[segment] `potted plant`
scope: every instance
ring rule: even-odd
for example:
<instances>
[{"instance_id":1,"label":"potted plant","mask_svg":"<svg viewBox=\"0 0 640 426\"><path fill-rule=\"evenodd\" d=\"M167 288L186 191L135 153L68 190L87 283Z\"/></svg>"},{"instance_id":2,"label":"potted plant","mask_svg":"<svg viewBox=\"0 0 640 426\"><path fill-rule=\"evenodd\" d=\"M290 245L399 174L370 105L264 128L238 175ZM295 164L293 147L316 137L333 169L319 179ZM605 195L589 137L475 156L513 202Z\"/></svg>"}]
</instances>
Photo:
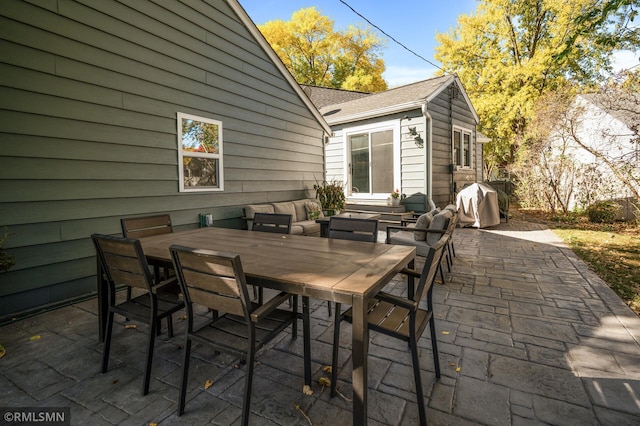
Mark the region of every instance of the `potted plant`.
<instances>
[{"instance_id":1,"label":"potted plant","mask_svg":"<svg viewBox=\"0 0 640 426\"><path fill-rule=\"evenodd\" d=\"M316 182L313 187L316 191L316 197L320 203L326 216L330 216L334 214L337 214L344 209L345 201L344 186L341 181L333 180L329 182L325 181L321 183Z\"/></svg>"},{"instance_id":2,"label":"potted plant","mask_svg":"<svg viewBox=\"0 0 640 426\"><path fill-rule=\"evenodd\" d=\"M400 202L400 200L406 198L405 194L401 194L398 188L395 191L390 194L391 200L391 205L394 206L399 206Z\"/></svg>"}]
</instances>

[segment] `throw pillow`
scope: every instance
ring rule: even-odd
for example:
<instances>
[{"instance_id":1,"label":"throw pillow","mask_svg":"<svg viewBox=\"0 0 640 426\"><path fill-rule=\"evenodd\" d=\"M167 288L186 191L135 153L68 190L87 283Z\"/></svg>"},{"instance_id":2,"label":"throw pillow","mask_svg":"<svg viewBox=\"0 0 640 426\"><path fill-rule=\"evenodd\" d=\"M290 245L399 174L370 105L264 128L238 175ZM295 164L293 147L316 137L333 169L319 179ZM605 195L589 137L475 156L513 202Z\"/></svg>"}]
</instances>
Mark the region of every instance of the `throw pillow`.
<instances>
[{"instance_id":1,"label":"throw pillow","mask_svg":"<svg viewBox=\"0 0 640 426\"><path fill-rule=\"evenodd\" d=\"M434 215L430 212L423 214L417 219L415 227L419 229L428 229L429 226ZM417 241L425 241L427 232L414 231L414 239Z\"/></svg>"},{"instance_id":2,"label":"throw pillow","mask_svg":"<svg viewBox=\"0 0 640 426\"><path fill-rule=\"evenodd\" d=\"M318 203L312 202L308 202L304 204L307 212L307 219L310 220L315 220L321 217L324 217L321 207Z\"/></svg>"}]
</instances>

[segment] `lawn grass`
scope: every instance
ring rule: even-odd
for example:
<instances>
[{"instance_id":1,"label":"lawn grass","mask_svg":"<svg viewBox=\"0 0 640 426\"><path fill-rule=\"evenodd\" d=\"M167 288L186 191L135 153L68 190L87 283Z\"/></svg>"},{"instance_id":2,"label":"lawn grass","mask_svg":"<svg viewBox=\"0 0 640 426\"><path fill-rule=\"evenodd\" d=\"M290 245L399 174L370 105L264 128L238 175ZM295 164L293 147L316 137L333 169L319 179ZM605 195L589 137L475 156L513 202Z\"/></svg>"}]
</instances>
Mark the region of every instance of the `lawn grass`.
<instances>
[{"instance_id":1,"label":"lawn grass","mask_svg":"<svg viewBox=\"0 0 640 426\"><path fill-rule=\"evenodd\" d=\"M539 221L543 221L601 278L610 286L633 311L640 316L640 226L625 223L603 224L590 223L585 217L575 215L565 216L526 211L521 213L526 217L533 217Z\"/></svg>"}]
</instances>

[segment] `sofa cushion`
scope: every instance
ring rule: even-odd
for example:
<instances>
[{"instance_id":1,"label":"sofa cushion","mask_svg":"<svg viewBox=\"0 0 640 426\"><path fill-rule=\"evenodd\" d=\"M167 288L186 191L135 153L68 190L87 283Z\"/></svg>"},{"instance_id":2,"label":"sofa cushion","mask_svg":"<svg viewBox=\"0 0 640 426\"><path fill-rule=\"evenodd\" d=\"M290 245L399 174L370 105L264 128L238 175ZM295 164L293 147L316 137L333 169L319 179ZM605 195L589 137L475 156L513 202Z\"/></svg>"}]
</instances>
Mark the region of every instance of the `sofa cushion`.
<instances>
[{"instance_id":1,"label":"sofa cushion","mask_svg":"<svg viewBox=\"0 0 640 426\"><path fill-rule=\"evenodd\" d=\"M273 203L274 212L280 214L288 214L292 216L292 223L298 222L299 220L297 216L295 206L293 202L283 202L279 203ZM306 215L305 217L302 219L306 219Z\"/></svg>"},{"instance_id":2,"label":"sofa cushion","mask_svg":"<svg viewBox=\"0 0 640 426\"><path fill-rule=\"evenodd\" d=\"M408 246L412 246L416 248L416 255L424 257L428 254L429 247L425 241L416 241L413 236L411 232L392 232L390 236L389 244L395 244Z\"/></svg>"},{"instance_id":3,"label":"sofa cushion","mask_svg":"<svg viewBox=\"0 0 640 426\"><path fill-rule=\"evenodd\" d=\"M248 205L244 207L245 217L248 218L253 219L255 213L274 213L274 207L269 204L261 204L257 205Z\"/></svg>"},{"instance_id":4,"label":"sofa cushion","mask_svg":"<svg viewBox=\"0 0 640 426\"><path fill-rule=\"evenodd\" d=\"M415 227L419 229L428 229L431 222L433 218L433 214L430 212L428 212L423 214L418 218L416 222ZM425 241L427 232L414 231L414 237L415 241Z\"/></svg>"},{"instance_id":5,"label":"sofa cushion","mask_svg":"<svg viewBox=\"0 0 640 426\"><path fill-rule=\"evenodd\" d=\"M306 212L306 220L315 220L324 216L321 205L317 202L312 201L308 201L304 204Z\"/></svg>"},{"instance_id":6,"label":"sofa cushion","mask_svg":"<svg viewBox=\"0 0 640 426\"><path fill-rule=\"evenodd\" d=\"M429 229L440 230L446 230L449 224L449 220L454 216L450 210L444 210L439 213L433 217L430 224ZM426 243L429 245L435 244L443 235L440 233L430 232L426 237Z\"/></svg>"},{"instance_id":7,"label":"sofa cushion","mask_svg":"<svg viewBox=\"0 0 640 426\"><path fill-rule=\"evenodd\" d=\"M296 213L295 217L293 221L294 222L307 220L307 211L305 205L308 202L313 201L309 199L300 199L302 200L298 200L292 201L292 202L294 206Z\"/></svg>"},{"instance_id":8,"label":"sofa cushion","mask_svg":"<svg viewBox=\"0 0 640 426\"><path fill-rule=\"evenodd\" d=\"M300 221L295 223L295 227L300 227L303 235L314 236L320 236L320 224L313 220L307 220L305 221ZM292 223L292 230L294 225Z\"/></svg>"}]
</instances>

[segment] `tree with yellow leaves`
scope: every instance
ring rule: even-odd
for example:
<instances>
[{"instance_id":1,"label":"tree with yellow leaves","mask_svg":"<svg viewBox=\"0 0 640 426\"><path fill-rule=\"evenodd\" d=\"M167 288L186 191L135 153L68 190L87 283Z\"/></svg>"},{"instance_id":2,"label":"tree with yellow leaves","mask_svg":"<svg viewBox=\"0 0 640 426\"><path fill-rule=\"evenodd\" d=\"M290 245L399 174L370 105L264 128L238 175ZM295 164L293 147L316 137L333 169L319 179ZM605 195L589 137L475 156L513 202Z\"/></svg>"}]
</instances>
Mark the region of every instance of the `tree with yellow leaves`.
<instances>
[{"instance_id":1,"label":"tree with yellow leaves","mask_svg":"<svg viewBox=\"0 0 640 426\"><path fill-rule=\"evenodd\" d=\"M594 25L591 32L585 32L585 13L598 9L600 0L481 0L475 14L459 16L456 27L446 33L437 35L436 59L440 61L445 72L458 73L481 120L480 130L493 140L484 147L487 172L496 166L513 163L518 147L525 137L527 126L533 114L536 102L543 94L569 82L581 88L592 86L602 78L602 71L611 70L611 53L616 47L616 43L602 43L602 32L608 28L604 25ZM621 7L605 11L610 16L620 16L625 12L622 8L634 6L639 0L616 0L607 2Z\"/></svg>"},{"instance_id":2,"label":"tree with yellow leaves","mask_svg":"<svg viewBox=\"0 0 640 426\"><path fill-rule=\"evenodd\" d=\"M386 90L387 85L381 74L385 71L384 61L378 56L384 45L384 40L380 39L370 28L362 28L352 25L345 31L334 30L334 21L323 15L314 6L293 13L290 21L274 20L258 26L263 35L298 83L366 92L376 92Z\"/></svg>"}]
</instances>

